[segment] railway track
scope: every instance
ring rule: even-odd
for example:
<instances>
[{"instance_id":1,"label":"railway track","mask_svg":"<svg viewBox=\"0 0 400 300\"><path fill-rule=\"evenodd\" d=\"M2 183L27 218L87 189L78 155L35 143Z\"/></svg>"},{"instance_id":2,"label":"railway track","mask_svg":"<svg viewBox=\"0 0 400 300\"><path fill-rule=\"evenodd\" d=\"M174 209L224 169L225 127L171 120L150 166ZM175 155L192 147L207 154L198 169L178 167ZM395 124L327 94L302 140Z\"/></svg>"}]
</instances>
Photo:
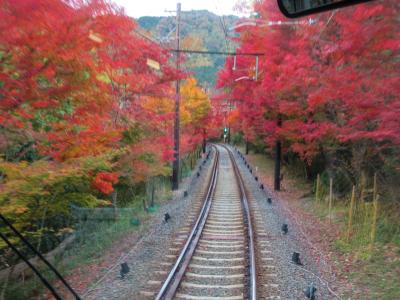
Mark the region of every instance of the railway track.
<instances>
[{"instance_id":1,"label":"railway track","mask_svg":"<svg viewBox=\"0 0 400 300\"><path fill-rule=\"evenodd\" d=\"M197 219L176 261L156 297L157 300L166 299L191 299L195 300L210 299L231 299L256 299L257 295L255 257L253 233L249 208L242 178L232 154L230 150L223 146L216 146L216 153L211 176L204 202Z\"/></svg>"}]
</instances>

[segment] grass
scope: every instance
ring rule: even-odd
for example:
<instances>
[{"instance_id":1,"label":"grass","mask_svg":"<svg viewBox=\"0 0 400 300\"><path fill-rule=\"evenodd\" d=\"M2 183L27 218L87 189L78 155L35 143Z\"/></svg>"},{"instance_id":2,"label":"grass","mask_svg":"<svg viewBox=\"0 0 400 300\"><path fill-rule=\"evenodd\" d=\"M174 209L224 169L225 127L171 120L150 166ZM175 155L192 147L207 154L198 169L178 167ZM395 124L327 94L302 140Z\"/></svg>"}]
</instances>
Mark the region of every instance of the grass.
<instances>
[{"instance_id":1,"label":"grass","mask_svg":"<svg viewBox=\"0 0 400 300\"><path fill-rule=\"evenodd\" d=\"M351 281L364 287L365 289L364 299L372 300L375 299L385 299L389 300L396 299L400 299L400 287L399 280L400 272L399 274L400 266L399 253L394 252L383 245L378 245L371 254L363 257L359 257L354 263L356 268L348 274ZM351 248L346 251L352 251ZM351 297L351 294L346 295Z\"/></svg>"}]
</instances>

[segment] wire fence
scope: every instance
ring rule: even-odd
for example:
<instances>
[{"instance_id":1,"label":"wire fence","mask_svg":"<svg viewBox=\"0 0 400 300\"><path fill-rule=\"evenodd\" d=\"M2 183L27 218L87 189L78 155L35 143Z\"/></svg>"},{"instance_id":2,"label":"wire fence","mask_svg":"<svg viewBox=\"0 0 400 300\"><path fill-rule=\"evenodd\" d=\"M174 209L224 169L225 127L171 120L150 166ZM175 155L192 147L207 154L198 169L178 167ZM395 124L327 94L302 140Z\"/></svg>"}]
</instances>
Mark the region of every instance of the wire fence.
<instances>
[{"instance_id":1,"label":"wire fence","mask_svg":"<svg viewBox=\"0 0 400 300\"><path fill-rule=\"evenodd\" d=\"M343 177L330 177L327 175L323 176L317 175L314 186L316 206L320 213L326 213L330 223L336 222L335 218L344 218L346 226L341 231L341 239L346 243L362 247L367 246L372 249L376 239L377 224L380 216L379 211L379 204L382 200L381 196L378 192L378 187L377 172L371 180L361 180L359 184L349 186L348 180Z\"/></svg>"},{"instance_id":2,"label":"wire fence","mask_svg":"<svg viewBox=\"0 0 400 300\"><path fill-rule=\"evenodd\" d=\"M80 251L88 244L90 253L94 250L101 251L110 246L109 241L114 241L128 233L138 230L144 222L151 214L156 213L162 204L173 197L172 191L171 178L168 176L155 176L147 179L140 189L134 190L131 188L117 187L113 200L113 207L91 208L87 208L71 205L71 210L73 229L75 237L74 246L70 253ZM201 155L201 147L182 158L180 164L180 180L181 182L192 175L197 162Z\"/></svg>"}]
</instances>

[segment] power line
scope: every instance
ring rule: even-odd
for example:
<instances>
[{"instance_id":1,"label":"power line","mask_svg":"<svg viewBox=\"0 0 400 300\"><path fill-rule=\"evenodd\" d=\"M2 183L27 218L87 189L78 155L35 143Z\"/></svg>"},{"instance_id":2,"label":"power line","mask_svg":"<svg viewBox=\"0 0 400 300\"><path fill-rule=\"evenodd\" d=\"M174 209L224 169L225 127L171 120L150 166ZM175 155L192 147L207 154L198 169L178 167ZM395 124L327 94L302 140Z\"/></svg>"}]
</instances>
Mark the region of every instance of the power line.
<instances>
[{"instance_id":1,"label":"power line","mask_svg":"<svg viewBox=\"0 0 400 300\"><path fill-rule=\"evenodd\" d=\"M133 31L143 38L150 42L155 44L161 47L161 48L165 48L164 47L159 41L157 41L142 33L138 30L137 29L133 29Z\"/></svg>"},{"instance_id":2,"label":"power line","mask_svg":"<svg viewBox=\"0 0 400 300\"><path fill-rule=\"evenodd\" d=\"M219 14L220 12L215 1L214 2L215 7L218 12L219 16L219 20L221 25L224 36L225 42L225 46L227 52L229 50L228 43L228 38L227 29L225 23L224 16Z\"/></svg>"},{"instance_id":3,"label":"power line","mask_svg":"<svg viewBox=\"0 0 400 300\"><path fill-rule=\"evenodd\" d=\"M229 50L228 43L227 35L226 26L225 28L223 17L219 16L220 23L222 27L223 32L225 41L225 46L227 52Z\"/></svg>"},{"instance_id":4,"label":"power line","mask_svg":"<svg viewBox=\"0 0 400 300\"><path fill-rule=\"evenodd\" d=\"M223 15L219 17L222 19L222 24L226 40L228 38L228 34L227 27L225 22L225 18Z\"/></svg>"}]
</instances>

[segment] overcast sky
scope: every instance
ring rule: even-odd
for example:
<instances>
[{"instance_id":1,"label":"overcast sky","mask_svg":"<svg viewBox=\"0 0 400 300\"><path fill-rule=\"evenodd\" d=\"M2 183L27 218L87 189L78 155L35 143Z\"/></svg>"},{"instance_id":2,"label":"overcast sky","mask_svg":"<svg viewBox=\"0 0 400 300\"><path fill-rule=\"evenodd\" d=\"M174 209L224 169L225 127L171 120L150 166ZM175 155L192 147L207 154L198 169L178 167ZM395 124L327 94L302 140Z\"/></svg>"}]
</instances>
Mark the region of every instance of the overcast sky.
<instances>
[{"instance_id":1,"label":"overcast sky","mask_svg":"<svg viewBox=\"0 0 400 300\"><path fill-rule=\"evenodd\" d=\"M170 12L165 12L165 10L170 10L168 11L176 10L176 6L177 2L180 2L182 6L182 10L196 10L205 9L213 12L219 15L239 14L232 9L237 1L235 0L112 0L117 4L125 9L125 13L129 16L136 18L142 16L157 16L174 15Z\"/></svg>"}]
</instances>

